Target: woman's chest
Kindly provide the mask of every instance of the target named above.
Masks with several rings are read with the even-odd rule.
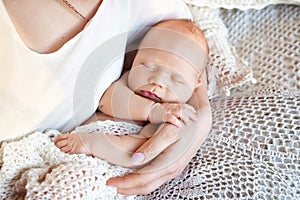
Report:
[[[61,0],[27,0],[21,1],[3,0],[4,5],[8,14],[17,33],[28,48],[38,53],[49,53],[57,51],[61,47],[72,38],[78,34],[85,26],[88,22],[86,19],[93,17],[101,3],[101,0],[76,1],[72,0],[65,1]],[[79,12],[83,17],[78,14]]]

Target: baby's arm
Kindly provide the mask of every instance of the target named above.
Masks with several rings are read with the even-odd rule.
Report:
[[[166,122],[173,124],[178,127],[180,127],[182,123],[188,125],[191,121],[195,121],[196,119],[195,109],[191,106],[185,103],[161,103],[153,101],[138,95],[133,92],[127,85],[128,73],[126,73],[117,81],[112,84],[107,90],[104,94],[99,103],[99,110],[104,113],[117,118],[133,120],[142,121],[148,121],[156,124]]]
[[[106,114],[117,118],[133,120],[140,121],[148,121],[148,116],[152,107],[156,103],[151,100],[147,99],[135,94],[133,91],[128,88],[127,83],[128,73],[125,73],[120,79],[112,84],[106,91],[103,95],[99,103],[98,109],[102,112]]]
[[[153,124],[147,124],[141,131],[138,135],[115,136],[106,134],[88,134],[84,133],[80,134],[64,134],[57,137],[55,141],[56,146],[66,153],[73,154],[84,154],[94,156],[98,158],[104,159],[111,163],[119,165],[126,167],[139,167],[138,165],[134,165],[131,159],[132,154],[138,148],[150,137],[154,134],[158,126]],[[126,142],[123,141],[126,140]]]

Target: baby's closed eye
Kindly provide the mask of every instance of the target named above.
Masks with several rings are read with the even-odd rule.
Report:
[[[175,84],[179,85],[183,85],[185,82],[180,76],[176,75],[172,75],[171,78],[172,82]]]

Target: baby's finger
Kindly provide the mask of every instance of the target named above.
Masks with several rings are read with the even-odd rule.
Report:
[[[193,122],[197,121],[197,115],[194,113],[189,112],[185,112],[182,117],[182,119],[181,119],[185,126],[186,124],[186,126],[192,123]]]
[[[56,141],[55,144],[58,148],[61,148],[67,145],[68,144],[67,140],[58,140],[60,141]]]
[[[55,139],[54,141],[55,143],[61,140],[65,140],[68,136],[69,138],[69,134],[60,134],[62,135],[58,135]]]
[[[65,146],[59,149],[63,152],[66,153],[71,154],[72,150],[71,146],[67,146],[69,145]]]
[[[192,111],[190,112],[196,113],[196,111],[193,106],[192,106],[188,104],[181,104],[182,109],[186,109]]]
[[[172,124],[179,128],[182,126],[180,119],[177,119],[179,118],[171,114],[167,114],[165,122],[171,123]]]

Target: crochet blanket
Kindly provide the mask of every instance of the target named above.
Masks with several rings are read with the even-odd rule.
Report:
[[[132,171],[124,167],[113,165],[104,160],[82,155],[73,155],[65,154],[58,149],[53,143],[55,136],[62,133],[55,130],[49,130],[44,133],[36,132],[16,141],[5,143],[1,146],[0,157],[1,164],[0,177],[0,200],[11,199],[52,200],[73,199],[95,199],[100,200],[117,199],[123,199],[123,196],[117,194],[116,189],[108,187],[105,184],[109,178],[123,175]],[[105,122],[98,121],[88,125],[79,127],[72,132],[74,133],[109,134],[113,133],[119,135],[138,133],[142,127],[124,122],[103,121]],[[135,197],[131,196],[126,199],[132,199]]]
[[[223,96],[211,100],[213,116],[213,126],[210,135],[180,176],[165,184],[149,195],[132,197],[138,199],[300,199],[300,69],[300,7],[292,6],[277,5],[267,7],[262,10],[221,10],[221,16],[229,30],[229,38],[239,55],[252,66],[254,76],[258,81],[256,85],[246,85],[234,89],[230,97]],[[45,133],[34,133],[17,141],[2,144],[0,151],[0,199],[124,199],[111,188],[105,187],[105,181],[110,177],[129,173],[128,169],[112,165],[102,160],[82,155],[67,155],[60,152],[53,144],[53,139],[59,132],[50,130]],[[109,121],[93,123],[76,129],[75,132],[87,131],[92,133],[96,132],[113,133],[137,133],[141,127],[126,123],[117,123]]]

